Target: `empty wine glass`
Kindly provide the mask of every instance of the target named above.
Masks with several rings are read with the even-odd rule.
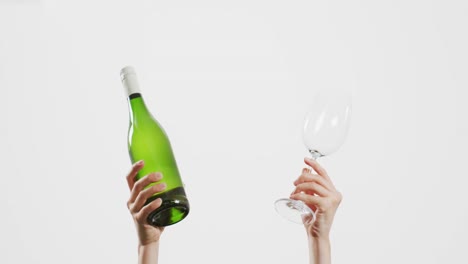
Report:
[[[323,156],[327,156],[337,151],[344,142],[350,125],[351,106],[352,100],[350,91],[341,91],[327,90],[319,93],[313,98],[304,120],[303,137],[304,144],[314,160]],[[284,198],[276,201],[275,206],[278,213],[290,221],[301,224],[309,224],[315,221],[315,212],[304,203],[298,200]]]

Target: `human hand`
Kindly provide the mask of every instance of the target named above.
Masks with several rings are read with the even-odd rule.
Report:
[[[152,196],[155,193],[163,191],[166,187],[165,183],[156,184],[145,189],[147,185],[162,180],[162,173],[151,173],[138,180],[136,178],[137,173],[142,169],[144,165],[143,161],[134,163],[131,170],[126,177],[129,188],[131,192],[130,197],[127,203],[127,206],[135,223],[138,235],[140,246],[144,246],[158,242],[164,229],[163,227],[156,227],[152,226],[147,223],[147,218],[150,213],[161,206],[162,202],[160,198],[156,199],[145,205],[146,200]]]
[[[342,200],[342,195],[336,189],[326,171],[314,160],[306,157],[304,160],[306,164],[312,167],[317,174],[312,173],[310,169],[304,168],[301,175],[299,177],[294,183],[296,187],[290,197],[291,199],[304,201],[303,202],[315,212],[316,218],[314,222],[305,225],[308,235],[315,239],[329,239],[329,235],[335,214],[338,207]]]

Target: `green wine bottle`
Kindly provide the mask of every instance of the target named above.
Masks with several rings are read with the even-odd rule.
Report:
[[[162,127],[151,114],[147,108],[142,97],[134,68],[129,65],[121,70],[121,79],[128,99],[130,123],[128,133],[128,147],[130,158],[132,163],[143,159],[145,165],[137,175],[137,179],[153,172],[162,172],[163,178],[159,183],[164,182],[167,186],[164,192],[156,193],[146,201],[146,205],[157,198],[162,198],[162,205],[157,209],[149,214],[147,220],[148,224],[155,226],[166,226],[174,224],[184,219],[189,214],[189,205],[174,156],[168,137]],[[147,188],[157,183],[152,183],[145,188]]]

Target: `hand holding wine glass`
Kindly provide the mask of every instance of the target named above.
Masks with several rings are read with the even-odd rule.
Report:
[[[307,205],[315,214],[316,219],[311,223],[306,224],[307,233],[310,237],[318,239],[328,239],[332,223],[337,209],[342,199],[342,194],[336,189],[327,172],[316,160],[309,158],[304,158],[305,163],[311,167],[313,171],[308,168],[304,168],[301,175],[295,180],[294,185],[297,186],[289,198],[300,201],[301,201]]]
[[[303,221],[307,232],[310,258],[310,263],[319,264],[331,264],[331,253],[330,232],[333,222],[335,214],[342,199],[341,193],[337,191],[327,172],[315,159],[309,158],[305,158],[304,162],[314,170],[308,168],[304,168],[301,175],[294,181],[295,189],[291,195],[290,198],[298,202],[304,203],[309,209],[314,212],[315,221],[309,222]]]
[[[349,128],[351,111],[351,93],[343,91],[339,92],[338,91],[323,91],[313,98],[304,123],[303,136],[304,144],[314,160],[321,157],[335,153],[344,142]],[[308,206],[300,199],[295,199],[293,197],[280,199],[275,202],[275,206],[278,213],[290,221],[297,223],[303,223],[307,225],[315,221],[316,215],[314,206]],[[320,193],[316,192],[307,198],[308,199],[318,200],[312,196],[320,196]],[[322,191],[320,187],[317,191]]]

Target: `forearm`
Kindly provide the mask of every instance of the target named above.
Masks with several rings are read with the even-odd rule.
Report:
[[[139,244],[138,251],[139,259],[138,263],[141,264],[157,264],[158,262],[159,248],[159,240],[158,242],[152,243],[144,246],[140,245]]]
[[[331,252],[330,241],[328,237],[326,238],[319,238],[310,236],[308,237],[309,249],[309,254],[310,264],[331,264]]]

